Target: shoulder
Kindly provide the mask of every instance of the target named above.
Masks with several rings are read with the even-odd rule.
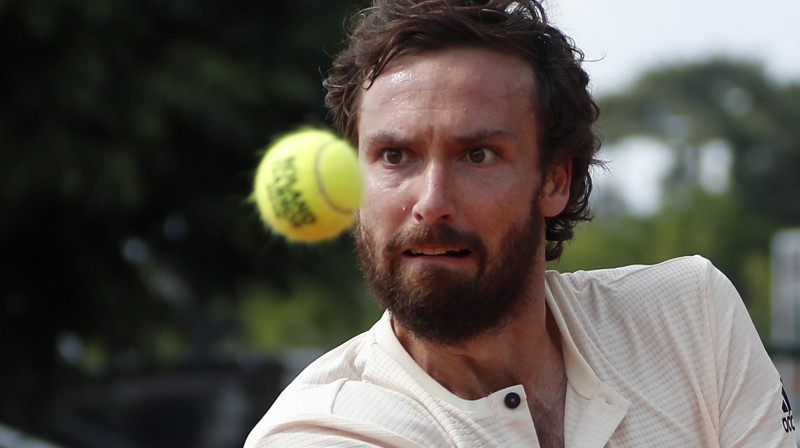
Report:
[[[349,340],[324,354],[312,362],[306,367],[289,383],[270,407],[256,429],[266,429],[297,415],[324,413],[329,413],[338,396],[343,385],[348,382],[360,382],[362,378],[364,361],[368,354],[371,344],[370,332],[365,332]]]
[[[634,265],[611,269],[605,269],[567,273],[548,271],[547,284],[559,305],[568,308],[578,307],[597,312],[610,313],[617,311],[628,313],[634,312],[651,313],[671,308],[677,305],[706,308],[711,294],[710,290],[720,279],[727,280],[708,260],[700,256],[688,256],[668,260],[655,265]]]
[[[549,272],[548,283],[553,302],[563,316],[574,339],[593,346],[599,343],[590,341],[600,337],[604,351],[609,351],[618,345],[620,353],[627,353],[632,344],[646,343],[650,349],[670,350],[680,343],[690,346],[711,340],[716,318],[714,301],[718,299],[712,289],[716,279],[725,277],[706,259],[698,255],[671,259],[655,265],[635,265],[612,269],[606,269],[562,274]]]
[[[593,288],[632,289],[670,286],[668,287],[693,288],[706,282],[711,273],[718,272],[711,262],[702,256],[695,255],[670,259],[657,264],[647,265],[632,265],[609,269],[602,269],[587,271],[579,271],[568,273],[548,272],[551,280],[575,291],[580,291]]]
[[[288,435],[299,440],[328,440],[332,434],[344,440],[362,440],[396,438],[412,429],[431,424],[425,416],[426,412],[409,390],[413,389],[413,381],[376,340],[375,332],[385,321],[381,320],[371,330],[359,335],[320,357],[312,363],[286,387],[248,437],[247,448],[256,446],[257,441],[268,440],[281,440]],[[431,428],[425,428],[420,434],[431,433]],[[393,412],[384,412],[388,408]]]

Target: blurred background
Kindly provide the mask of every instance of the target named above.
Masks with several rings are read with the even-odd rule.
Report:
[[[248,199],[252,177],[263,147],[278,134],[302,124],[326,124],[321,79],[341,46],[346,17],[364,2],[349,0],[216,1],[206,0],[0,0],[0,293],[0,447],[153,448],[172,446],[237,448],[283,386],[316,355],[369,327],[380,313],[364,289],[349,236],[314,246],[292,246],[265,231]],[[787,22],[798,14],[765,6],[751,12],[731,1],[688,11],[659,11],[628,1],[550,0],[551,16],[586,50],[594,91],[603,110],[600,126],[608,169],[596,171],[595,222],[583,225],[561,261],[549,267],[565,271],[660,261],[675,256],[699,253],[715,262],[736,284],[793,397],[800,388],[793,361],[798,354],[800,280],[800,69],[796,66],[800,31]]]

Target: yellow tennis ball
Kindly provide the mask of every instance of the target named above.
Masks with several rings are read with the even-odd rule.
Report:
[[[300,242],[314,242],[332,238],[340,234],[351,226],[355,212],[360,203],[362,190],[361,177],[355,150],[346,142],[327,130],[313,129],[302,129],[283,136],[269,147],[258,167],[254,182],[253,198],[264,222],[268,227],[290,240]]]

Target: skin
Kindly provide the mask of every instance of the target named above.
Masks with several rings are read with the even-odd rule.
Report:
[[[530,219],[531,201],[537,201],[542,219],[562,212],[568,198],[570,162],[556,163],[544,174],[539,168],[536,120],[532,111],[533,71],[522,59],[496,51],[476,48],[461,48],[399,57],[361,95],[359,117],[359,161],[364,177],[364,196],[359,215],[361,231],[368,232],[376,247],[381,248],[397,233],[419,226],[446,225],[479,235],[487,249],[489,263],[498,257],[503,236],[517,223]],[[544,237],[543,233],[524,290],[528,297],[506,324],[456,343],[444,344],[421,339],[395,321],[392,326],[399,340],[417,363],[441,384],[463,399],[479,399],[499,389],[518,384],[524,385],[542,446],[563,446],[563,410],[566,383],[559,334],[546,305],[544,293]],[[436,255],[443,251],[463,248],[428,244],[385,255],[394,258],[405,279],[431,268],[466,277],[478,272],[476,254],[458,257]]]

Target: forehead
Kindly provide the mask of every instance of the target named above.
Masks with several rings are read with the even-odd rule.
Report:
[[[458,128],[474,127],[479,125],[498,129],[509,127],[523,128],[531,126],[533,115],[533,71],[525,61],[516,56],[493,50],[478,48],[458,48],[420,54],[400,56],[390,64],[386,68],[362,94],[359,109],[359,135],[363,137],[362,131],[379,127],[392,127],[399,131],[410,131],[409,125],[418,130],[422,127],[444,126]]]
[[[428,90],[432,95],[438,92],[443,96],[456,91],[466,95],[504,99],[517,98],[522,94],[526,100],[532,97],[534,81],[532,69],[524,60],[514,55],[490,49],[468,47],[448,49],[425,53],[400,56],[389,64],[364,93],[364,96],[371,96],[367,93],[372,90],[386,91],[396,96],[411,89]]]

